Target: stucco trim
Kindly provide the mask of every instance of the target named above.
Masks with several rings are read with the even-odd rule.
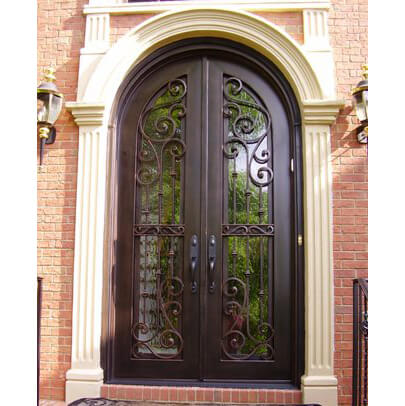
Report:
[[[244,44],[256,50],[276,64],[290,82],[299,100],[320,100],[326,98],[313,68],[298,43],[273,23],[247,12],[224,10],[206,7],[199,9],[188,9],[172,11],[152,17],[132,30],[114,44],[96,66],[92,65],[92,74],[85,73],[89,78],[85,84],[79,79],[78,97],[80,101],[113,100],[119,86],[131,70],[134,65],[156,49],[177,40],[199,36],[219,37],[233,40]]]
[[[258,1],[240,0],[215,0],[208,3],[213,7],[223,9],[229,8],[233,10],[258,11],[288,12],[295,11],[299,11],[310,8],[320,10],[329,10],[330,6],[330,1],[326,0],[287,0],[283,1],[277,0]],[[176,1],[154,2],[156,3],[146,2],[129,3],[126,1],[107,1],[106,4],[93,4],[85,5],[84,10],[84,14],[90,14],[107,13],[111,15],[125,15],[147,13],[159,13],[169,11],[175,8],[201,8],[201,1],[188,1],[186,5],[183,1]]]

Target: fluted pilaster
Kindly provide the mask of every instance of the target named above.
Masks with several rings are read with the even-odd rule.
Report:
[[[339,104],[315,103],[308,103],[304,108],[303,120],[304,203],[305,229],[304,239],[305,249],[305,280],[306,286],[305,303],[306,335],[306,351],[305,374],[302,378],[303,399],[304,403],[320,403],[324,406],[337,406],[337,378],[333,375],[334,311],[332,246],[332,193],[330,131],[330,125],[333,121],[339,109]]]
[[[103,125],[103,106],[99,104],[92,105],[88,104],[68,103],[67,108],[71,110],[79,127],[79,152],[76,209],[75,244],[73,310],[72,341],[72,368],[67,372],[66,393],[67,402],[90,395],[99,396],[103,377],[103,371],[100,366],[100,350],[101,308],[103,241],[105,189],[106,135]]]

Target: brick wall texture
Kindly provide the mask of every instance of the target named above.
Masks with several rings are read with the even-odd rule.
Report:
[[[329,16],[330,41],[333,48],[337,80],[337,96],[347,101],[332,130],[333,194],[335,302],[335,372],[339,381],[339,405],[349,405],[351,401],[352,315],[352,278],[367,277],[367,147],[357,143],[355,129],[358,123],[351,105],[351,90],[361,78],[361,65],[367,62],[367,0],[333,0]],[[40,397],[46,399],[65,399],[65,375],[70,366],[71,356],[73,271],[78,142],[78,129],[69,113],[64,109],[56,124],[57,138],[55,144],[46,147],[43,166],[38,172],[38,275],[43,277],[43,287]],[[56,68],[56,83],[67,101],[74,101],[76,97],[80,49],[84,46],[85,18],[82,13],[83,7],[87,0],[38,0],[38,36],[37,40],[38,74],[38,84],[42,77],[43,69],[52,63]],[[258,14],[284,29],[299,43],[303,42],[302,15],[296,12],[284,13],[263,13]],[[147,19],[150,15],[112,16],[110,21],[111,31],[110,39],[112,44],[133,27]]]

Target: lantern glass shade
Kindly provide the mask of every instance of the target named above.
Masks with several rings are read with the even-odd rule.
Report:
[[[362,93],[363,97],[363,103],[365,107],[365,111],[367,119],[368,121],[368,90],[364,90]]]
[[[45,123],[52,126],[57,119],[62,109],[63,99],[62,97],[56,94],[49,92],[43,92],[37,94],[37,122]]]
[[[360,122],[364,122],[368,120],[368,115],[367,117],[368,109],[368,90],[363,90],[353,95],[354,100],[353,101],[355,105],[356,110],[356,114]]]

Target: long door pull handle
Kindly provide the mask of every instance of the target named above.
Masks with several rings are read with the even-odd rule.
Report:
[[[216,240],[214,235],[211,235],[209,238],[208,254],[209,270],[209,281],[210,279],[209,292],[213,294],[215,287],[215,280],[214,276],[216,259]]]
[[[198,243],[198,239],[197,235],[193,235],[191,238],[190,251],[190,260],[191,282],[191,289],[192,293],[196,293],[197,292],[196,271],[198,263],[199,250]]]

